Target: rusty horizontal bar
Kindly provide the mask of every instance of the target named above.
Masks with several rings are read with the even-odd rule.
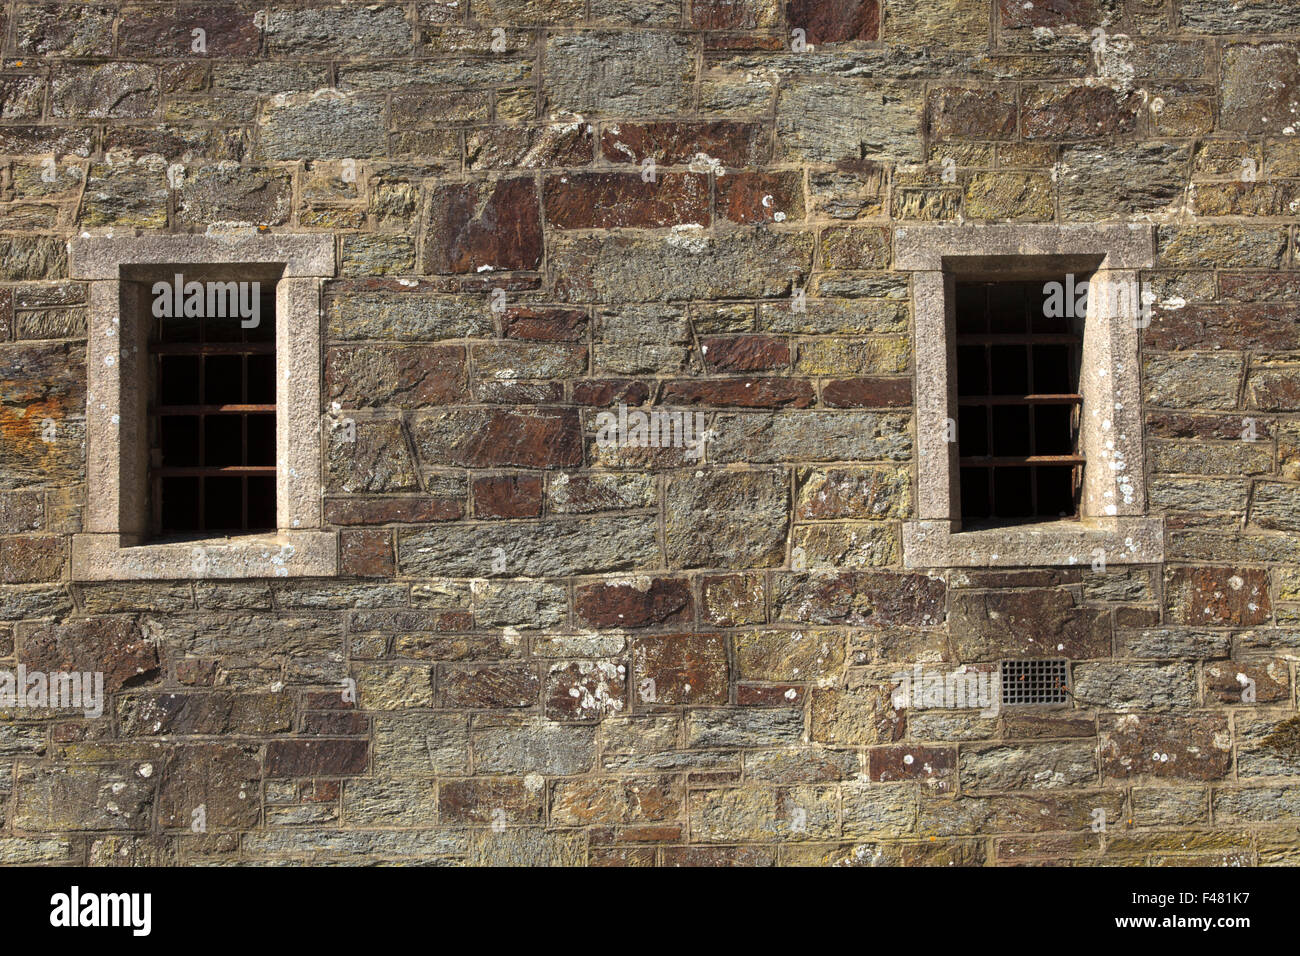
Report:
[[[959,458],[959,466],[964,467],[1044,466],[1072,466],[1085,464],[1085,460],[1082,456],[1066,455],[1031,455],[1029,456],[983,456]]]
[[[277,410],[275,404],[199,404],[197,405],[168,405],[158,406],[153,413],[162,416],[213,414],[273,413]]]
[[[1083,400],[1081,394],[1069,393],[1044,393],[1042,394],[1016,395],[1000,395],[984,396],[964,395],[959,397],[958,402],[962,406],[1014,405],[1081,404]]]
[[[162,477],[241,477],[274,476],[277,467],[273,466],[177,466],[156,468],[154,472]]]

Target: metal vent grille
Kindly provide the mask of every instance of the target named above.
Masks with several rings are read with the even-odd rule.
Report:
[[[1066,660],[1018,660],[1001,662],[1002,705],[1026,705],[1059,704],[1068,701],[1068,676]]]

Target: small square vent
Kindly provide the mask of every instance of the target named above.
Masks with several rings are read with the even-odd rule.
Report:
[[[1002,661],[1001,668],[1002,705],[1006,706],[1060,704],[1068,701],[1068,681],[1067,660],[1026,660]]]

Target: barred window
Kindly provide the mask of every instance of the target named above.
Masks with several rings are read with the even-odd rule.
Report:
[[[962,520],[975,523],[1077,517],[1085,463],[1079,444],[1082,399],[1079,382],[1084,316],[1074,314],[1086,305],[1079,291],[1088,276],[1068,275],[1037,281],[963,281],[956,284],[956,340],[958,415],[957,432]]]
[[[273,283],[202,281],[178,275],[154,285],[151,297],[153,324],[150,340],[152,395],[149,412],[149,460],[152,530],[155,536],[268,531],[276,528],[275,457],[276,453],[275,298]]]

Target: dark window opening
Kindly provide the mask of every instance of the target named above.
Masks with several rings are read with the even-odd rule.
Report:
[[[1067,661],[1060,659],[1048,660],[1034,660],[1002,661],[1001,666],[1001,703],[1006,706],[1056,704],[1066,703],[1069,698]]]
[[[262,532],[276,529],[275,284],[262,282],[257,326],[245,329],[240,315],[154,318],[150,343],[153,383],[149,409],[151,510],[154,535],[162,537],[210,533]]]
[[[1044,280],[996,282],[959,281],[956,285],[956,362],[958,405],[957,430],[962,521],[990,523],[1077,517],[1084,463],[1079,446],[1082,399],[1078,389],[1084,315],[1074,315],[1079,300],[1076,289],[1088,276],[1058,277]]]

